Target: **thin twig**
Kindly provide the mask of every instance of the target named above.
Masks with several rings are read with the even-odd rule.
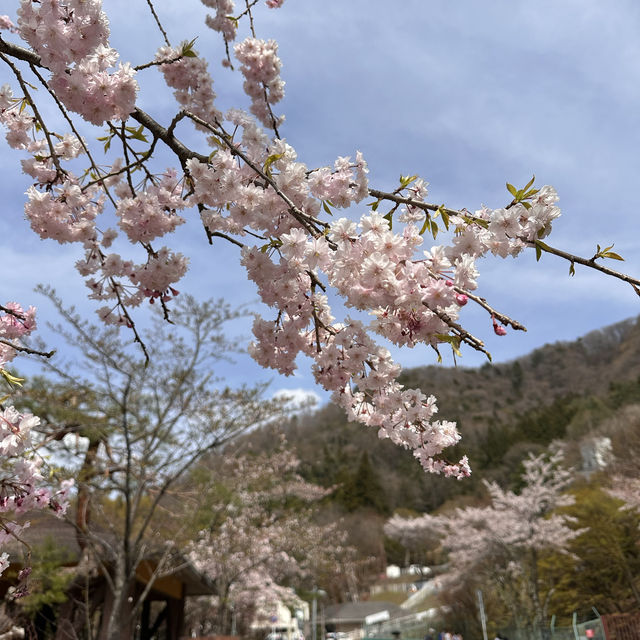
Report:
[[[552,247],[546,243],[537,240],[533,241],[524,240],[530,247],[536,247],[542,251],[562,258],[572,263],[577,263],[596,270],[626,282],[632,286],[638,295],[640,295],[640,280],[601,265],[594,260],[594,258],[588,259],[582,258],[559,249]]]
[[[20,321],[22,324],[26,319],[24,315],[0,304],[0,312],[3,312],[14,317]]]
[[[153,16],[158,27],[162,34],[165,41],[166,45],[170,47],[171,45],[167,35],[157,15],[154,7],[151,0],[147,0],[147,3]]]
[[[236,239],[221,232],[215,231],[217,232],[212,232],[207,229],[207,236],[208,234],[210,244],[212,245],[211,238],[215,237],[219,237],[224,239],[233,244],[243,249],[245,246],[244,244]]]
[[[436,308],[433,308],[423,302],[422,304],[449,326],[452,331],[466,344],[470,346],[474,349],[483,353],[491,360],[491,355],[484,347],[484,342],[470,333],[457,323],[452,320],[446,313]]]
[[[160,66],[166,64],[172,64],[181,60],[185,57],[181,54],[173,58],[161,60],[155,60],[139,65],[133,67],[134,70],[137,71],[143,70],[155,66]]]
[[[510,325],[514,330],[527,331],[526,327],[517,321],[491,307],[486,301],[486,299],[475,295],[468,291],[454,285],[454,290],[458,293],[466,296],[487,311],[504,325]]]
[[[435,212],[439,210],[444,211],[447,215],[455,216],[471,217],[460,211],[455,210],[428,203],[397,195],[393,193],[381,191],[376,189],[369,189],[369,194],[373,197],[382,200],[389,200],[399,204],[404,204],[416,207],[428,212]]]
[[[10,341],[0,337],[0,343],[10,347],[16,351],[17,351],[31,355],[35,355],[50,358],[56,353],[55,349],[51,351],[47,352],[37,350],[24,346],[15,344]]]
[[[148,114],[137,108],[130,114],[132,118],[141,124],[150,131],[156,137],[161,140],[175,153],[183,167],[186,165],[186,161],[192,158],[196,159],[203,163],[208,163],[209,156],[198,153],[189,149],[174,136],[173,132],[161,125]]]

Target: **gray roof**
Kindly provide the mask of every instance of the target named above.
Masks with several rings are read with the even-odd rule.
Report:
[[[57,517],[48,511],[39,511],[30,513],[20,519],[30,521],[30,526],[21,533],[20,537],[33,548],[44,544],[49,540],[54,541],[56,548],[64,555],[63,566],[74,566],[79,562],[82,552],[78,542],[78,537],[74,525],[66,519]],[[185,596],[208,595],[216,594],[215,587],[209,578],[198,571],[187,559],[183,554],[176,549],[173,556],[178,568],[169,574],[183,583]],[[15,539],[3,546],[3,550],[9,553],[12,564],[21,565],[25,548]],[[152,551],[146,555],[145,560],[154,566],[161,553]]]
[[[387,610],[391,618],[402,613],[402,609],[397,605],[393,603],[381,601],[361,601],[363,602],[345,603],[330,605],[325,608],[325,620],[329,623],[363,623],[367,616]]]

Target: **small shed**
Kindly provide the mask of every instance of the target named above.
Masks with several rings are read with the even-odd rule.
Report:
[[[99,629],[102,621],[113,605],[112,594],[91,555],[83,551],[74,525],[47,512],[29,514],[30,525],[20,536],[31,548],[36,549],[47,543],[60,552],[61,563],[60,570],[68,572],[72,578],[67,591],[68,599],[55,610],[51,609],[45,615],[50,632],[54,626],[56,640],[77,639],[78,627],[89,622]],[[135,592],[131,594],[134,601],[147,590],[135,629],[123,629],[123,636],[145,640],[160,636],[169,640],[178,640],[182,633],[186,597],[216,594],[214,586],[206,576],[197,571],[187,558],[177,552],[172,553],[176,569],[154,578],[150,589],[148,584],[157,568],[161,553],[151,551],[137,567]],[[0,599],[4,599],[10,587],[16,584],[18,571],[22,568],[23,547],[16,542],[9,547],[11,565],[0,578]],[[36,629],[40,625],[36,619]]]

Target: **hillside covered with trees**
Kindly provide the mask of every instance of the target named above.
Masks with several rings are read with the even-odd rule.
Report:
[[[347,421],[340,409],[330,404],[308,413],[294,417],[284,428],[289,442],[298,451],[306,478],[325,486],[337,486],[333,499],[349,512],[365,507],[383,515],[398,509],[430,511],[459,496],[475,495],[483,478],[507,484],[519,475],[521,462],[528,452],[538,453],[555,440],[569,441],[570,462],[580,467],[580,445],[583,439],[598,435],[612,437],[612,447],[621,447],[628,428],[634,420],[633,405],[640,403],[640,320],[630,319],[586,335],[574,342],[549,344],[511,362],[485,365],[479,368],[428,366],[403,371],[402,382],[437,397],[441,416],[457,421],[463,437],[452,456],[468,454],[473,472],[470,478],[455,483],[423,472],[409,453],[377,437],[374,429],[365,430]],[[273,426],[249,436],[257,446],[269,449]]]

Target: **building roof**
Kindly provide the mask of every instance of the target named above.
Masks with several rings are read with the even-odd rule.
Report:
[[[65,518],[59,518],[47,511],[30,512],[27,518],[31,525],[20,534],[20,538],[34,550],[52,540],[57,550],[61,552],[63,566],[74,566],[78,564],[82,555],[75,526]],[[153,590],[174,597],[180,597],[180,593],[186,596],[211,595],[216,593],[213,583],[208,577],[198,571],[184,555],[176,549],[172,552],[175,569],[169,573],[154,579]],[[139,565],[136,572],[139,581],[147,584],[162,554],[152,550]],[[3,550],[9,552],[11,564],[21,564],[24,548],[20,542],[13,540],[3,546]],[[113,537],[110,533],[102,532],[102,536],[106,538]],[[96,530],[93,524],[91,529]]]
[[[325,619],[327,623],[339,624],[340,623],[364,623],[365,618],[370,615],[384,611],[388,611],[390,617],[403,614],[402,609],[397,605],[389,602],[379,601],[363,601],[361,602],[345,603],[330,605],[325,608]]]

